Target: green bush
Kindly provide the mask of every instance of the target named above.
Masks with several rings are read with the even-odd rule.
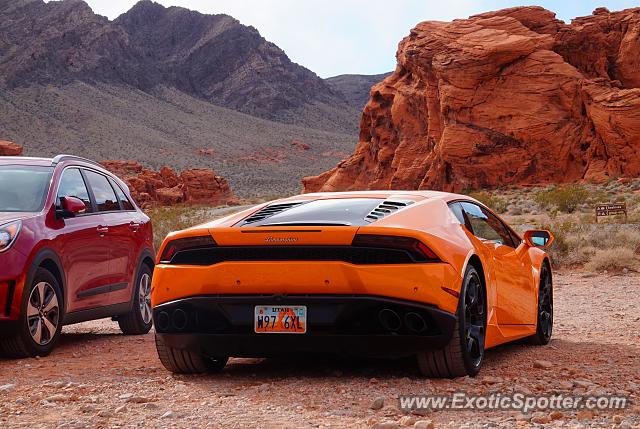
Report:
[[[589,194],[582,186],[576,185],[568,185],[564,186],[553,187],[549,189],[538,192],[535,197],[536,202],[546,208],[556,209],[559,211],[567,213],[573,213],[579,205],[586,201]]]
[[[477,192],[472,192],[467,195],[479,201],[494,211],[498,213],[503,213],[507,211],[508,206],[508,202],[504,198],[492,195],[492,194],[486,191],[481,191]]]

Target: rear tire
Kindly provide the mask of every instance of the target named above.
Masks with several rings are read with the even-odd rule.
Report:
[[[134,287],[132,308],[130,312],[118,317],[117,321],[122,332],[126,335],[140,335],[147,334],[150,330],[153,324],[151,309],[150,298],[152,274],[152,269],[143,262],[139,270]]]
[[[226,365],[229,357],[223,357],[213,358],[189,351],[168,346],[165,344],[161,337],[156,334],[155,339],[156,347],[159,358],[164,367],[173,373],[182,374],[216,373],[221,371]]]
[[[552,335],[553,327],[553,287],[551,270],[548,263],[544,262],[541,269],[537,308],[536,333],[528,338],[529,344],[540,345],[545,345],[549,343]]]
[[[468,266],[464,278],[457,313],[457,319],[450,342],[443,349],[425,351],[417,354],[417,363],[422,375],[432,378],[454,378],[468,375],[473,377],[479,373],[484,357],[484,343],[486,331],[486,296],[484,286],[479,274],[473,266]]]
[[[30,285],[24,289],[21,310],[16,331],[0,339],[0,355],[9,358],[23,358],[48,355],[53,349],[59,338],[62,327],[63,313],[63,297],[60,285],[54,275],[44,268],[38,268]]]

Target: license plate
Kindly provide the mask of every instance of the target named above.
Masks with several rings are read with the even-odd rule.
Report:
[[[271,306],[255,306],[254,319],[254,331],[257,333],[287,333],[302,334],[306,333],[306,316],[307,310],[306,306],[282,306],[275,305]]]

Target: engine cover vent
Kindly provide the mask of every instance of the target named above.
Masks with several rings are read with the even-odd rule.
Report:
[[[414,203],[414,201],[408,200],[385,200],[369,213],[364,219],[368,222],[374,222],[382,218]]]
[[[244,225],[257,222],[292,208],[306,203],[306,201],[296,202],[274,204],[267,206],[255,213],[246,218],[243,222],[243,226]]]

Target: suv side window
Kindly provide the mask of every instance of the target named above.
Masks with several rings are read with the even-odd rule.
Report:
[[[106,176],[86,169],[84,173],[93,192],[94,197],[97,209],[100,212],[120,211],[120,206],[117,197]]]
[[[56,206],[60,208],[60,197],[74,197],[79,199],[85,203],[85,213],[89,213],[93,212],[93,209],[89,195],[85,182],[79,169],[75,168],[69,168],[64,171],[60,180],[56,201]]]
[[[511,247],[515,247],[510,234],[507,228],[498,218],[485,208],[475,204],[467,202],[462,202],[461,205],[469,220],[472,229],[472,233],[481,240],[493,241]]]
[[[118,198],[121,204],[123,210],[127,211],[131,211],[135,210],[133,205],[122,190],[115,181],[110,178],[109,177],[109,181],[111,185],[115,191]]]

